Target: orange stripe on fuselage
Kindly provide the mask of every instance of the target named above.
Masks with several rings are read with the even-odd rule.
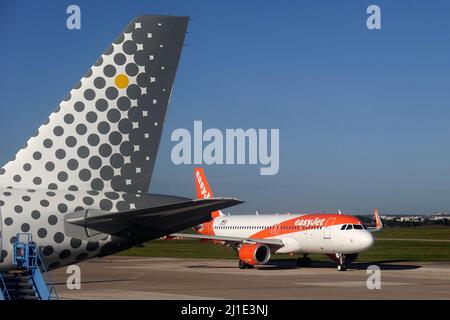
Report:
[[[346,224],[361,224],[360,220],[352,216],[335,214],[308,214],[296,217],[282,222],[271,227],[260,231],[249,237],[250,238],[256,238],[261,239],[303,231],[324,227]],[[274,230],[278,230],[275,233]]]

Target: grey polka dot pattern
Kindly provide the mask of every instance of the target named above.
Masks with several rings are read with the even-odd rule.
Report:
[[[127,211],[131,208],[138,210],[149,207],[152,203],[164,201],[164,196],[145,194],[135,194],[111,191],[107,192],[87,191],[76,191],[70,192],[63,190],[50,191],[35,189],[10,189],[8,190],[0,188],[0,215],[3,227],[2,231],[3,239],[13,239],[18,232],[28,232],[32,234],[35,242],[39,244],[48,264],[59,262],[61,266],[83,260],[107,252],[115,252],[114,237],[109,236],[100,241],[90,241],[73,238],[65,234],[65,214],[88,209],[92,209],[110,212]],[[71,255],[63,254],[63,261],[61,261],[61,253],[65,250],[71,250]],[[77,259],[81,254],[84,259]],[[115,239],[120,242],[124,239]]]
[[[142,235],[116,234],[104,234],[100,239],[80,239],[66,230],[66,216],[87,209],[114,213],[148,208],[155,203],[170,202],[163,196],[145,194],[150,182],[174,78],[183,42],[188,19],[183,17],[145,16],[136,18],[90,69],[33,136],[9,163],[0,169],[0,220],[1,243],[0,268],[12,268],[12,245],[18,232],[30,233],[42,252],[47,268],[52,269],[76,263],[86,259],[111,254],[128,248],[144,239]]]
[[[50,117],[47,123],[40,127],[36,135],[29,140],[25,148],[19,151],[14,160],[8,163],[0,172],[0,184],[18,188],[30,187],[38,188],[47,187],[52,184],[53,189],[68,189],[72,184],[82,188],[97,188],[101,190],[110,190],[132,192],[146,192],[150,183],[153,168],[179,57],[184,34],[178,32],[185,27],[185,21],[180,22],[168,17],[140,17],[130,24],[113,44],[90,69]],[[108,173],[108,180],[102,178],[102,171]],[[127,169],[121,170],[124,165]]]

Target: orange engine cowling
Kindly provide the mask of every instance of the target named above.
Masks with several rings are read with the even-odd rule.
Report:
[[[252,265],[261,265],[266,263],[270,260],[271,253],[270,248],[265,245],[259,244],[246,244],[242,245],[239,251],[239,258],[246,263]]]

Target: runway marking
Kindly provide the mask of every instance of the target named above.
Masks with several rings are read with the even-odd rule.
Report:
[[[137,259],[138,258],[124,259],[108,259],[102,258],[101,261],[104,262],[147,262],[152,261],[156,262],[161,261],[170,261],[179,260],[179,258],[163,258],[165,257],[159,258],[153,258],[144,257]],[[88,263],[91,262],[90,260]]]
[[[343,281],[341,282],[311,282],[293,283],[296,285],[314,286],[325,287],[345,287],[349,288],[356,287],[366,287],[366,281]],[[387,282],[383,281],[381,286],[403,286],[414,285],[411,283]]]
[[[327,270],[318,270],[310,269],[306,270],[292,269],[271,270],[268,268],[255,269],[251,270],[241,270],[236,267],[225,267],[219,266],[199,268],[192,268],[187,264],[182,264],[174,266],[170,265],[146,264],[131,266],[127,265],[119,266],[106,266],[105,269],[112,270],[140,270],[145,271],[152,270],[161,271],[162,267],[166,271],[190,273],[203,274],[218,274],[254,276],[264,277],[283,276],[291,276],[295,275],[297,276],[314,275],[327,274]],[[335,272],[334,268],[330,269]]]
[[[431,278],[444,275],[448,279],[450,279],[450,268],[443,268],[425,267],[421,267],[423,268],[412,270],[408,270],[408,273],[413,276],[421,276],[427,278]]]
[[[121,300],[125,299],[134,300],[203,300],[224,300],[220,298],[215,298],[199,296],[188,295],[178,294],[172,294],[160,292],[142,291],[113,290],[87,290],[82,292],[78,291],[73,293],[71,292],[65,292],[59,295],[64,300],[94,300],[96,299],[103,300],[107,299],[112,300]]]

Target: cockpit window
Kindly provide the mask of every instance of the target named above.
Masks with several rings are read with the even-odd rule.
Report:
[[[353,228],[351,224],[349,224],[348,226],[347,224],[346,230],[349,230]]]
[[[347,225],[343,225],[341,228],[341,230],[345,230]]]
[[[354,227],[353,228],[357,230],[362,230],[363,229],[362,225],[356,224],[352,226]]]

